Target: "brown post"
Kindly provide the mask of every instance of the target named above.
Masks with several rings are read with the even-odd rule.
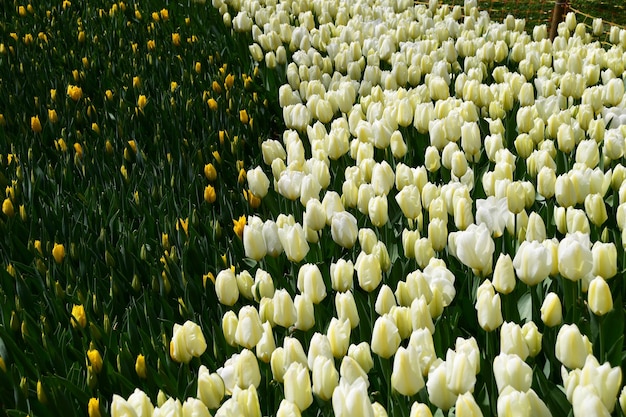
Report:
[[[570,0],[556,0],[552,15],[550,30],[550,39],[553,40],[557,35],[557,31],[559,23],[563,21],[566,14],[566,11],[569,5],[568,2]]]

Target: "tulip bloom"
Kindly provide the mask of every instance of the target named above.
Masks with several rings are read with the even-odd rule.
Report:
[[[334,214],[331,223],[331,234],[333,241],[342,247],[350,250],[355,244],[358,234],[358,228],[356,218],[350,213],[346,211],[342,211]]]
[[[210,373],[208,369],[203,365],[201,365],[198,372],[198,384],[196,397],[202,401],[209,409],[217,409],[219,406],[225,394],[225,387],[224,382],[220,376],[216,373]]]
[[[414,395],[422,389],[425,385],[416,355],[418,354],[411,348],[399,347],[394,357],[393,368],[391,379],[391,384],[394,390],[398,391],[402,395],[410,396]]]
[[[178,324],[174,324],[172,340],[170,342],[170,355],[174,361],[188,363],[192,357],[198,357],[202,355],[206,349],[207,345],[201,329],[198,325],[190,321],[186,321],[182,326]]]
[[[483,224],[479,225],[472,224],[464,231],[450,233],[448,240],[449,246],[453,249],[452,252],[463,264],[477,271],[491,271],[493,253],[495,250],[495,244],[487,227]]]
[[[582,335],[576,324],[569,325],[565,323],[558,332],[555,349],[555,354],[557,358],[562,364],[571,369],[582,368],[588,355],[592,353],[592,346],[586,335]]]
[[[385,315],[380,317],[376,320],[372,334],[371,348],[373,352],[384,358],[389,358],[394,355],[400,344],[401,340],[398,329],[394,321],[390,315]]]
[[[529,286],[533,286],[538,284],[550,275],[552,267],[552,257],[551,253],[547,248],[537,241],[524,241],[520,246],[513,260],[513,265],[518,278]]]
[[[598,276],[593,279],[589,285],[588,292],[588,304],[589,308],[595,315],[600,316],[605,315],[613,309],[613,301],[610,288],[604,278]]]

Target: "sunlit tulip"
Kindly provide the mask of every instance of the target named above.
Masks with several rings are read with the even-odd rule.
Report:
[[[593,261],[592,276],[600,276],[605,279],[611,278],[617,274],[617,250],[614,242],[604,243],[598,241],[593,244],[592,251]]]
[[[430,402],[443,410],[449,410],[455,403],[458,395],[448,388],[447,381],[447,370],[448,364],[440,359],[438,359],[430,367],[426,384]]]
[[[410,417],[431,417],[433,416],[428,405],[422,403],[414,402],[411,407],[410,413]]]
[[[276,413],[276,417],[301,417],[301,413],[297,406],[293,403],[284,399],[283,399],[279,405],[279,407]]]
[[[498,388],[498,393],[502,393],[503,389],[509,386],[518,391],[525,392],[529,390],[532,382],[532,368],[527,364],[517,355],[513,355],[501,353],[494,359],[493,368],[497,386]]]
[[[237,344],[248,349],[254,348],[261,338],[263,333],[263,327],[257,310],[252,306],[244,306],[239,310],[237,327],[235,334],[235,340]]]
[[[566,208],[575,205],[576,201],[576,190],[572,181],[570,177],[566,174],[562,174],[557,177],[555,183],[555,196],[558,204],[562,207]]]
[[[503,320],[501,309],[501,302],[499,294],[495,294],[494,288],[489,280],[485,280],[477,290],[477,297],[475,306],[477,313],[479,325],[486,331],[493,331],[502,324]]]
[[[601,417],[609,417],[610,413],[605,405],[603,404],[598,391],[591,385],[577,385],[572,396],[573,413],[575,417],[591,415]]]
[[[261,260],[266,254],[267,250],[263,234],[263,222],[258,216],[249,216],[243,232],[243,240],[245,255],[250,258],[257,260]]]
[[[229,306],[235,305],[239,297],[239,292],[236,277],[233,271],[230,269],[225,269],[219,272],[215,280],[215,290],[220,303]]]
[[[282,246],[288,259],[293,262],[300,262],[307,254],[309,250],[309,246],[306,240],[304,230],[300,224],[296,223],[295,225],[287,225],[278,229],[278,235]]]
[[[317,265],[313,264],[303,264],[299,270],[297,280],[297,287],[300,292],[309,296],[311,300],[314,304],[317,304],[323,300],[326,296],[326,288],[320,271]]]
[[[390,315],[385,315],[377,318],[373,329],[371,347],[372,351],[383,358],[389,358],[394,355],[400,344],[401,340],[398,329],[394,321]]]
[[[174,324],[173,334],[170,343],[170,355],[174,361],[187,363],[194,357],[200,357],[206,349],[207,345],[200,326],[190,321],[186,321],[183,325]]]
[[[485,199],[480,199],[476,200],[476,225],[485,224],[495,238],[502,235],[505,228],[507,219],[509,214],[507,199],[503,198],[497,199],[492,196]]]
[[[353,344],[349,346],[348,353],[347,355],[358,363],[361,368],[366,374],[370,372],[374,365],[370,346],[367,342],[362,342],[357,345]]]
[[[353,247],[358,235],[358,230],[356,218],[353,215],[346,211],[335,213],[332,219],[331,228],[331,234],[333,241],[343,247],[349,249]]]
[[[529,286],[535,286],[549,276],[552,268],[552,255],[550,251],[535,239],[533,242],[525,241],[519,247],[513,260],[513,264],[517,277]]]
[[[552,415],[545,404],[531,388],[526,392],[517,391],[512,387],[508,385],[500,394],[497,401],[497,416],[505,416],[548,417]]]
[[[271,220],[266,220],[263,225],[262,231],[265,242],[267,253],[270,256],[275,257],[282,253],[283,249],[278,233],[278,227],[276,223]]]
[[[295,328],[304,331],[311,329],[315,324],[314,305],[310,297],[306,292],[302,294],[297,294],[294,298],[294,306],[296,309],[296,313],[297,319],[294,325]]]
[[[600,365],[597,359],[592,355],[588,355],[586,359],[585,364],[581,371],[577,370],[572,371],[568,374],[571,375],[580,372],[578,384],[582,386],[587,385],[593,386],[600,397],[601,401],[611,414],[614,409],[621,384],[622,378],[622,371],[619,366],[611,367],[610,363],[606,362]],[[568,398],[572,402],[575,391]],[[566,385],[566,377],[564,377],[564,385]],[[568,394],[570,390],[566,390]]]
[[[377,288],[382,279],[382,271],[379,260],[377,258],[374,254],[367,255],[362,252],[355,266],[357,274],[359,285],[364,291],[370,292]]]
[[[340,358],[346,355],[350,342],[350,335],[351,331],[350,322],[347,320],[340,320],[334,317],[333,317],[330,322],[327,332],[327,336],[330,343],[332,353],[335,358]]]
[[[339,374],[336,369],[333,360],[319,355],[315,360],[312,367],[312,390],[315,395],[324,401],[327,401],[331,399],[333,393],[339,382]]]
[[[182,405],[179,399],[170,398],[162,404],[154,409],[154,413],[152,415],[155,417],[163,417],[168,416],[183,417]]]
[[[512,322],[506,322],[502,324],[500,332],[500,349],[501,353],[518,355],[523,361],[529,356],[529,350],[524,338],[521,327],[517,324]]]
[[[346,382],[350,384],[354,383],[356,380],[360,379],[366,382],[369,387],[369,382],[368,375],[355,359],[349,356],[344,356],[341,361],[340,369],[339,372],[340,378],[344,383]]]
[[[605,315],[613,309],[613,301],[610,288],[604,278],[598,276],[590,282],[587,295],[589,308],[595,315],[600,316]]]
[[[340,292],[336,293],[335,298],[335,307],[337,312],[337,316],[339,320],[349,320],[352,328],[357,327],[360,321],[355,300],[353,295],[351,291],[347,291],[342,293]]]
[[[182,407],[182,413],[183,417],[191,416],[198,417],[210,417],[211,415],[207,407],[203,402],[198,399],[194,398],[188,398],[183,402]]]
[[[592,346],[586,335],[582,335],[576,324],[564,324],[560,329],[557,335],[555,350],[555,354],[557,358],[562,364],[571,369],[583,368],[587,355],[592,354]]]
[[[343,259],[339,259],[336,263],[331,263],[330,267],[331,285],[335,291],[344,292],[352,289],[353,285],[354,270],[354,266],[351,260],[347,261]]]
[[[546,238],[546,227],[543,218],[539,214],[535,212],[531,212],[528,219],[528,224],[527,224],[525,240],[530,242],[534,241],[543,242]]]
[[[556,174],[554,170],[548,167],[543,166],[539,172],[537,178],[537,192],[546,198],[550,198],[555,195]]]
[[[268,321],[262,323],[263,332],[260,340],[256,345],[256,352],[257,358],[266,363],[270,361],[272,353],[276,348],[276,346],[272,329],[272,324]]]
[[[387,198],[384,194],[379,196],[375,196],[370,199],[368,203],[368,214],[371,221],[374,226],[378,227],[382,227],[387,223],[388,219],[388,203]]]
[[[415,185],[411,184],[411,185],[406,186],[397,194],[395,198],[404,216],[409,219],[414,219],[418,217],[421,213],[422,208],[421,205],[421,200],[419,190]]]
[[[297,318],[297,312],[290,294],[288,293],[286,289],[279,289],[274,293],[273,302],[273,320],[277,325],[288,328],[296,322]]]
[[[552,292],[547,294],[545,298],[541,307],[541,318],[545,325],[549,327],[553,327],[559,325],[562,321],[562,309],[561,302],[559,296],[555,293]]]
[[[522,328],[522,333],[528,347],[530,356],[534,357],[541,351],[542,345],[543,335],[539,331],[537,325],[532,321],[527,321]]]
[[[223,334],[226,342],[231,346],[237,346],[236,337],[235,339],[236,330],[238,326],[238,318],[234,311],[230,310],[223,315],[221,325]]]
[[[422,389],[425,385],[419,365],[419,363],[416,359],[416,353],[410,348],[399,347],[393,359],[393,369],[391,377],[391,387],[403,395],[410,396],[414,395]]]
[[[472,224],[465,231],[449,233],[448,245],[453,247],[453,253],[462,263],[468,267],[478,271],[491,271],[493,253],[495,249],[495,244],[487,227],[483,223],[479,226]]]
[[[415,259],[418,265],[422,268],[426,267],[431,259],[435,257],[435,253],[430,239],[424,237],[416,240],[414,250]]]
[[[589,219],[593,224],[597,226],[601,226],[608,218],[606,206],[604,200],[600,194],[588,194],[584,201],[585,211]]]
[[[284,375],[284,387],[285,399],[295,404],[299,410],[305,410],[312,404],[313,400],[309,371],[305,366],[295,361],[294,363],[290,364]]]
[[[494,287],[499,293],[508,294],[514,290],[516,282],[513,263],[510,257],[510,255],[501,253],[496,263],[493,273],[493,281],[492,283]]]
[[[459,417],[482,417],[483,414],[472,394],[469,391],[463,394],[458,396],[455,405],[455,415]]]
[[[336,417],[349,417],[358,415],[364,417],[374,417],[374,412],[368,395],[366,382],[362,379],[358,379],[351,384],[341,381],[334,391],[332,397],[333,412]]]
[[[589,236],[578,232],[572,234],[568,234],[565,238],[560,241],[558,249],[558,263],[559,273],[564,277],[570,280],[575,281],[583,279],[591,272],[593,265],[593,258],[590,246]]]
[[[446,383],[448,390],[457,395],[473,391],[476,380],[476,371],[474,366],[471,361],[470,357],[464,352],[457,352],[449,348],[446,354]]]
[[[137,388],[136,388],[132,394],[128,398],[127,403],[135,412],[137,416],[146,416],[150,415],[154,412],[154,408],[149,397],[144,392]],[[113,406],[112,407],[112,415],[114,415]]]

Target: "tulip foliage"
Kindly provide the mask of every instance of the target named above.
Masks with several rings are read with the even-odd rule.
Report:
[[[591,29],[570,12],[551,41],[544,24],[530,28],[513,16],[496,22],[472,0],[460,5],[398,1],[187,1],[164,7],[156,3],[67,2],[6,7],[1,11],[7,35],[0,42],[0,184],[7,190],[0,217],[0,415],[56,415],[58,410],[88,416],[354,416],[550,416],[625,415],[626,393],[623,382],[626,219],[626,70],[626,30],[594,20]]]

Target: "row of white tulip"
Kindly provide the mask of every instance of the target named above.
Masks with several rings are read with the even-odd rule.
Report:
[[[473,336],[444,347],[445,357],[437,357],[433,336],[437,320],[456,299],[459,279],[449,268],[456,261],[482,282],[472,294],[480,327],[497,338],[498,353],[490,364],[497,391],[497,415],[552,415],[546,404],[532,388],[533,370],[527,361],[542,353],[542,333],[555,329],[554,355],[561,365],[562,384],[575,416],[610,415],[618,402],[626,413],[626,390],[622,390],[622,370],[594,358],[591,340],[574,324],[564,323],[562,296],[554,292],[542,294],[540,317],[525,315],[523,325],[508,321],[501,300],[521,284],[532,290],[549,279],[581,283],[590,313],[599,318],[614,309],[608,280],[617,275],[619,247],[608,240],[605,224],[614,213],[620,232],[626,230],[626,170],[619,162],[626,150],[626,101],[625,96],[626,30],[612,27],[609,37],[613,45],[604,49],[571,13],[559,27],[558,36],[551,42],[545,26],[535,27],[532,34],[524,32],[524,21],[510,17],[501,23],[494,22],[470,0],[462,7],[441,6],[434,0],[427,6],[404,0],[389,2],[212,0],[227,25],[251,35],[250,55],[270,68],[284,65],[287,82],[279,88],[278,97],[287,129],[280,140],[266,140],[261,147],[265,165],[247,171],[248,190],[261,199],[271,191],[303,212],[302,217],[274,212],[275,220],[249,216],[243,233],[244,255],[261,263],[254,271],[226,269],[216,274],[215,289],[219,302],[228,309],[221,320],[225,342],[239,350],[214,372],[199,368],[197,398],[181,403],[160,395],[157,409],[137,392],[127,400],[115,396],[111,414],[126,407],[147,407],[145,416],[164,408],[180,415],[235,415],[258,416],[261,367],[269,365],[273,379],[283,387],[284,397],[275,415],[296,416],[311,406],[314,398],[331,403],[335,416],[385,416],[388,411],[369,397],[376,390],[369,378],[375,360],[393,361],[389,384],[395,392],[409,397],[425,391],[432,406],[446,411],[454,407],[457,415],[483,415],[473,395],[485,348]],[[175,327],[169,349],[173,360],[187,363],[207,348],[200,328],[191,322]],[[335,245],[348,250],[342,259],[328,260],[328,268],[302,261],[329,231]],[[266,258],[284,255],[293,265],[293,294],[261,267]],[[351,344],[354,329],[364,325],[355,299],[369,293],[375,300],[370,339]],[[386,281],[393,262],[410,261],[418,266],[391,288]],[[329,294],[334,295],[334,310],[330,323],[316,323],[316,310]],[[380,231],[395,227],[390,210],[396,203],[402,213],[399,241],[384,238]],[[423,149],[423,165],[411,167],[408,156],[414,148]],[[429,406],[414,401],[410,416],[431,416]],[[290,332],[316,330],[306,346]],[[508,253],[495,253],[504,240],[514,242]],[[542,203],[552,222],[532,210]],[[340,189],[330,188],[336,177],[342,178]],[[398,245],[397,256],[390,257],[390,245]],[[324,284],[324,274],[330,273],[330,289]],[[594,21],[594,34],[602,24]],[[372,226],[358,228],[362,220]]]

